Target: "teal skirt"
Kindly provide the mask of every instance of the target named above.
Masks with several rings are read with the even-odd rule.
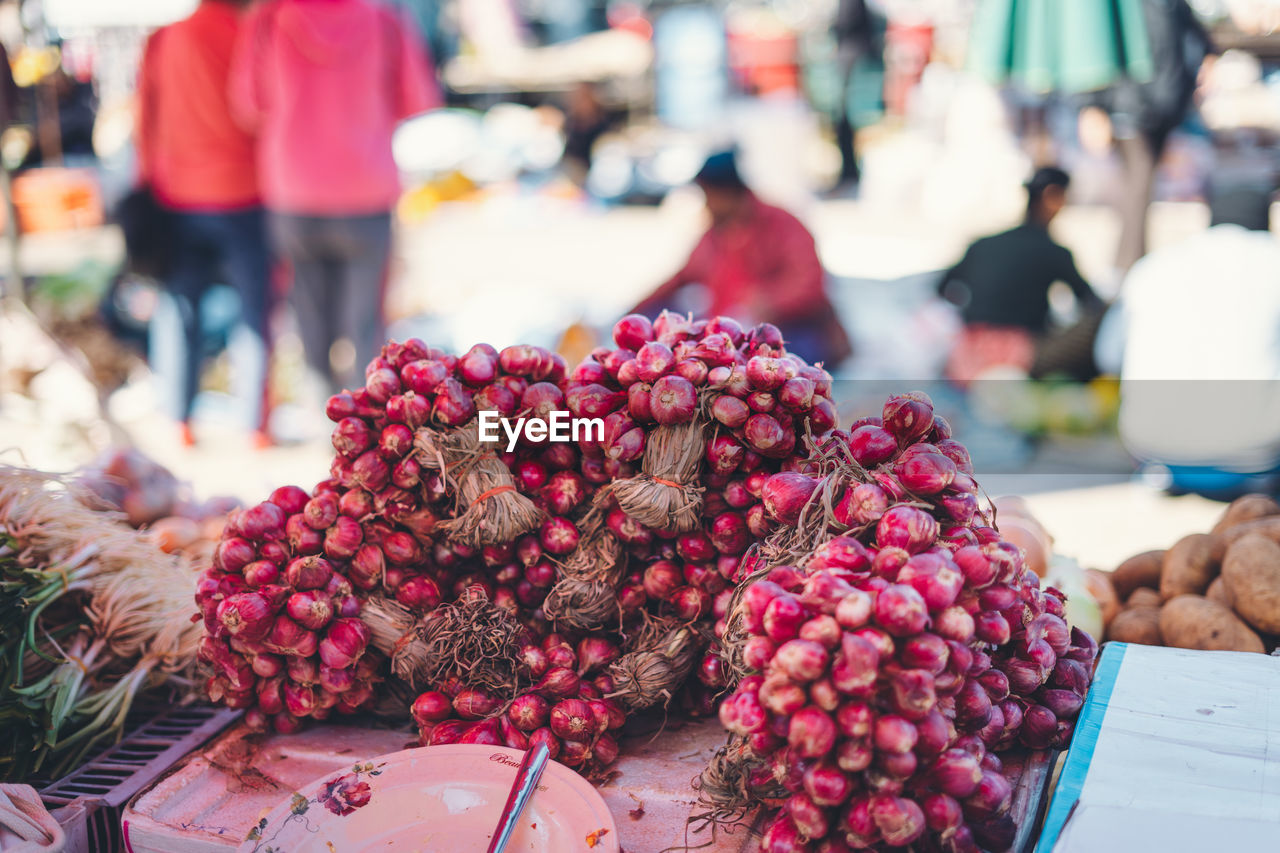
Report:
[[[1123,78],[1141,82],[1150,79],[1154,69],[1140,0],[981,0],[974,14],[966,63],[968,69],[995,84],[1009,84],[1035,92],[1079,93],[1100,90]]]

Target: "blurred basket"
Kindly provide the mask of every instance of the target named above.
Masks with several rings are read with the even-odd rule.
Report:
[[[13,178],[12,186],[13,199],[22,233],[54,232],[97,227],[104,223],[104,204],[100,186],[93,170],[50,167],[31,169]],[[0,226],[8,219],[0,206]]]
[[[131,713],[122,740],[89,759],[84,765],[59,779],[51,781],[33,781],[45,805],[66,832],[66,853],[122,853],[125,849],[120,821],[124,807],[133,796],[164,774],[182,758],[205,743],[237,719],[241,712],[219,707],[195,706],[180,708],[163,706],[137,709]]]

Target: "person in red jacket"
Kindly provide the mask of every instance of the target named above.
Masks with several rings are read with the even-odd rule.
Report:
[[[768,321],[781,329],[789,350],[811,362],[822,361],[833,367],[852,353],[849,340],[825,291],[825,275],[812,234],[797,218],[783,209],[761,202],[741,179],[733,152],[721,152],[710,156],[694,180],[703,192],[711,224],[682,268],[636,307],[637,312],[651,314],[663,308],[671,308],[680,291],[696,283],[708,289],[710,300],[707,315],[728,315],[746,326]]]
[[[193,441],[189,424],[205,348],[201,312],[202,295],[217,281],[232,285],[240,297],[240,325],[233,334],[232,361],[239,394],[248,410],[249,425],[263,435],[268,333],[270,259],[255,160],[254,137],[233,123],[226,89],[243,3],[235,0],[203,0],[190,17],[155,31],[146,42],[139,76],[136,139],[140,180],[172,215],[175,245],[165,280],[167,295],[180,319],[182,343],[155,357],[157,373],[171,387],[186,443]]]
[[[274,246],[293,268],[292,296],[309,367],[334,390],[362,385],[364,365],[376,355],[384,339],[383,296],[391,251],[392,211],[401,190],[391,148],[392,134],[400,121],[439,105],[440,100],[425,46],[415,30],[390,9],[370,0],[276,0],[255,7],[249,14],[234,60],[230,92],[239,121],[258,135],[258,160]]]

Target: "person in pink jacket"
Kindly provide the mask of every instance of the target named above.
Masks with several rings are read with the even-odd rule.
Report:
[[[384,338],[383,297],[391,250],[393,209],[401,190],[391,148],[392,134],[401,120],[438,106],[441,100],[425,47],[416,30],[389,8],[371,0],[271,0],[251,9],[240,36],[230,78],[230,99],[237,122],[256,134],[261,189],[277,251],[293,268],[292,296],[309,367],[334,390],[361,385],[364,365],[376,355]]]

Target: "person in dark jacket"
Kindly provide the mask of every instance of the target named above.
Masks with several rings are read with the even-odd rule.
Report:
[[[1004,232],[977,240],[967,250],[960,262],[944,274],[938,286],[939,294],[959,306],[966,330],[949,371],[954,379],[967,380],[993,362],[1008,363],[1031,370],[1037,345],[1046,340],[1050,329],[1049,289],[1058,282],[1068,285],[1084,313],[1093,314],[1103,303],[1079,272],[1070,251],[1054,241],[1047,228],[1065,205],[1069,177],[1066,172],[1054,167],[1042,167],[1027,184],[1028,200],[1026,217],[1020,225]]]
[[[1081,303],[1093,307],[1101,302],[1076,267],[1071,252],[1054,241],[1048,230],[1049,225],[1064,206],[1069,176],[1059,168],[1045,167],[1038,170],[1027,185],[1028,201],[1026,217],[1020,225],[999,234],[979,239],[970,246],[959,263],[946,273],[939,285],[940,294],[959,306],[966,325],[992,325],[1018,328],[1034,335],[1047,332],[1050,312],[1048,289],[1056,282],[1067,284]]]
[[[1125,184],[1119,205],[1122,227],[1115,266],[1122,273],[1146,253],[1146,228],[1156,169],[1171,133],[1183,122],[1192,104],[1201,65],[1213,49],[1208,35],[1185,0],[1142,0],[1143,17],[1151,50],[1153,74],[1144,82],[1124,81],[1103,92],[1099,99],[1112,118],[1115,143],[1124,167]]]

